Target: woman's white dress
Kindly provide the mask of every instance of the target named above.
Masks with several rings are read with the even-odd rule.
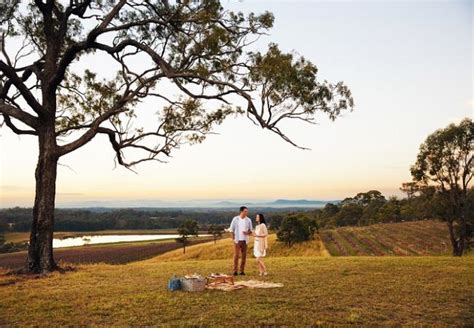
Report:
[[[257,257],[265,257],[266,255],[266,250],[267,246],[266,239],[268,237],[260,237],[262,238],[255,237],[254,244],[254,256]],[[255,234],[258,235],[264,235],[268,234],[265,224],[260,224],[256,226],[255,230]]]

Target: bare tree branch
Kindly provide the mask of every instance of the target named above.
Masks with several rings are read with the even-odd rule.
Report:
[[[34,129],[38,129],[38,119],[30,114],[27,113],[19,109],[18,108],[4,103],[0,100],[0,113],[1,113],[7,116],[12,117],[18,120]]]

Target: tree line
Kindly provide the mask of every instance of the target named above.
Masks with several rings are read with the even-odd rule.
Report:
[[[402,200],[395,197],[386,198],[380,191],[373,190],[347,198],[336,204],[329,203],[322,209],[317,210],[309,214],[309,218],[301,217],[297,219],[290,216],[273,218],[272,227],[280,232],[279,239],[291,243],[288,236],[294,235],[303,240],[312,237],[306,233],[312,227],[307,223],[312,221],[318,227],[358,226],[379,223],[409,221],[427,219],[438,219],[446,222],[454,256],[461,256],[467,250],[473,247],[474,223],[474,190],[471,184],[474,173],[474,122],[467,117],[458,124],[451,124],[430,134],[420,146],[416,161],[411,167],[412,181],[403,183],[400,189],[408,196]],[[289,232],[283,232],[288,226],[292,227]]]
[[[200,210],[162,209],[152,210],[130,209],[111,209],[107,211],[96,211],[85,209],[55,209],[55,215],[56,219],[55,224],[55,231],[88,231],[142,229],[177,229],[185,220],[190,219],[196,220],[201,224],[205,225],[216,224],[223,224],[229,221],[235,213],[230,210]],[[31,208],[17,208],[0,209],[0,226],[3,226],[3,230],[22,232],[29,231],[31,228],[32,212]]]
[[[277,233],[278,240],[285,243],[290,247],[295,243],[313,239],[315,233],[322,229],[329,229],[346,226],[366,226],[379,223],[391,223],[431,219],[445,221],[445,213],[449,210],[449,206],[442,198],[434,186],[425,187],[410,183],[404,183],[400,189],[408,194],[406,198],[389,197],[388,200],[380,191],[374,190],[356,194],[355,196],[346,198],[339,203],[328,203],[323,208],[319,209],[296,212],[285,214],[276,214],[269,218],[271,229]],[[474,247],[473,243],[474,223],[474,190],[470,189],[467,194],[466,207],[466,250]],[[460,234],[461,226],[455,223],[453,233]]]
[[[187,220],[194,220],[199,223],[201,230],[206,231],[210,225],[229,225],[232,217],[235,216],[236,211],[231,209],[214,209],[210,208],[206,209],[140,209],[128,208],[126,209],[55,209],[55,215],[56,219],[55,224],[55,231],[91,231],[114,230],[159,229],[176,229]],[[14,207],[15,208],[0,209],[0,231],[25,232],[31,230],[32,209],[28,208]],[[255,211],[262,211],[271,216],[290,212],[290,209],[255,209]]]

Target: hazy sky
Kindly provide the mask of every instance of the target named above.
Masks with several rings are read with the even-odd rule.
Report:
[[[61,159],[57,181],[58,204],[88,200],[149,199],[177,200],[198,199],[270,199],[279,198],[338,199],[371,189],[379,189],[387,195],[397,194],[400,183],[410,180],[409,167],[415,160],[419,145],[433,131],[465,117],[473,117],[473,5],[471,1],[401,1],[395,2],[373,1],[246,1],[236,3],[222,1],[226,6],[235,10],[262,12],[269,9],[275,16],[275,27],[257,46],[264,49],[269,42],[277,42],[284,51],[296,51],[318,65],[320,78],[335,81],[343,80],[352,90],[356,104],[355,110],[332,122],[319,114],[317,126],[296,122],[285,125],[286,133],[311,151],[298,150],[268,132],[263,131],[244,118],[231,119],[216,129],[219,135],[212,135],[202,144],[177,150],[168,164],[148,163],[136,167],[137,174],[120,167],[114,168],[114,154],[105,138],[99,137],[78,151]],[[34,198],[34,171],[37,154],[36,138],[26,136],[18,137],[3,127],[0,131],[1,178],[0,183],[0,206],[31,206]],[[142,119],[150,119],[151,113],[142,107]]]

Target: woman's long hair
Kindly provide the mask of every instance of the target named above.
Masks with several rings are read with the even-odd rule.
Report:
[[[261,223],[266,224],[265,218],[263,214],[259,213],[257,214],[259,218],[259,223],[261,224],[263,224]]]

